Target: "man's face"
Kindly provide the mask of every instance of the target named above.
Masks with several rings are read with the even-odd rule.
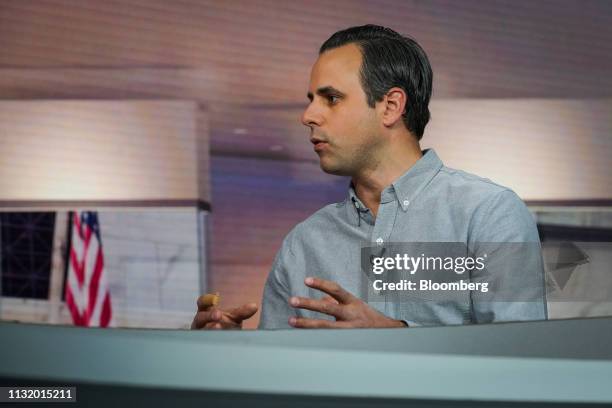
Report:
[[[353,176],[366,169],[376,165],[376,152],[381,143],[381,139],[378,135],[379,123],[375,109],[368,106],[366,96],[360,83],[360,70],[362,59],[361,51],[354,43],[323,52],[319,57],[312,68],[308,93],[310,102],[302,117],[302,122],[311,129],[311,141],[320,159],[320,166],[325,172],[338,175]]]

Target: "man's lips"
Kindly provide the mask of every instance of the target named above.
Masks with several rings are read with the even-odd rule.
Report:
[[[327,142],[316,138],[311,138],[311,142],[313,143],[315,152],[318,152],[324,149],[328,144]]]

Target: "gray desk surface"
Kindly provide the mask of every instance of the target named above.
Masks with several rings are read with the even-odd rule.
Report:
[[[116,329],[95,329],[10,323],[0,323],[0,338],[3,344],[0,350],[0,378],[24,381],[35,380],[99,385],[275,395],[296,395],[350,398],[390,398],[399,400],[557,402],[612,403],[612,318],[589,319],[447,327],[372,330],[270,331],[219,332]]]

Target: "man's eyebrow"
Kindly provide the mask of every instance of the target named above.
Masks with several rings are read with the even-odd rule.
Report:
[[[344,96],[344,93],[331,86],[324,86],[326,87],[321,87],[317,89],[316,94],[320,96],[324,97],[332,95],[339,96]],[[307,97],[311,102],[313,99],[313,94],[310,92],[308,92]]]

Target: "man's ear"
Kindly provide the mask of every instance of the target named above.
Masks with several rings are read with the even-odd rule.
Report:
[[[390,88],[387,93],[383,98],[382,103],[383,113],[383,124],[388,127],[394,126],[397,122],[402,120],[402,115],[406,112],[407,97],[406,92],[402,89],[398,87]]]

